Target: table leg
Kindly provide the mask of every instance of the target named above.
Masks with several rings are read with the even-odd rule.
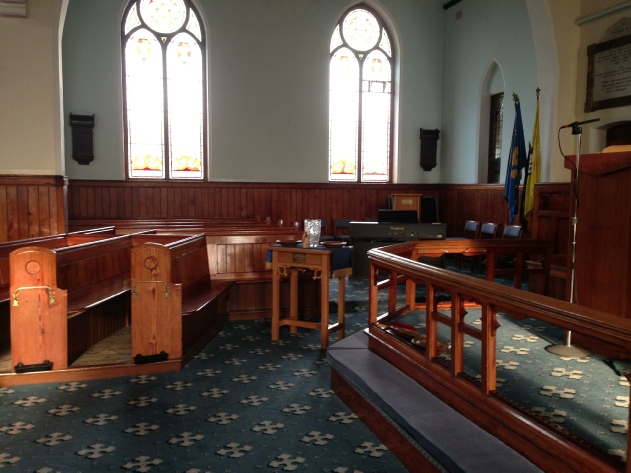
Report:
[[[343,276],[338,278],[338,324],[339,328],[338,333],[338,339],[343,339],[345,335],[345,276]]]
[[[298,320],[298,270],[294,268],[290,268],[290,308],[289,319],[293,321]],[[290,327],[290,333],[295,334],[298,332],[298,326],[291,324]]]
[[[277,341],[279,338],[280,308],[280,273],[278,267],[273,267],[272,288],[272,318],[271,331],[272,341]]]
[[[328,270],[322,272],[321,279],[321,296],[320,300],[321,310],[321,348],[326,349],[328,345],[329,325],[329,279]]]

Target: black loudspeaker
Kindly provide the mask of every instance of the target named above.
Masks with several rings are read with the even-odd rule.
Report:
[[[72,131],[72,141],[73,151],[72,156],[80,165],[87,165],[94,159],[93,142],[94,115],[77,115],[70,113],[70,123]]]
[[[437,142],[439,138],[440,131],[438,129],[434,130],[430,130],[420,129],[420,142],[421,140],[420,164],[423,170],[430,171],[437,165]]]
[[[421,223],[439,223],[437,202],[435,196],[423,196],[421,200]]]

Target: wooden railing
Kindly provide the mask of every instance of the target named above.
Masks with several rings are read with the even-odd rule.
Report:
[[[528,317],[595,338],[604,343],[614,345],[631,356],[631,321],[626,319],[541,295],[531,293],[417,262],[417,257],[429,247],[436,246],[436,242],[421,241],[400,244],[368,252],[370,265],[369,348],[410,376],[427,389],[546,471],[564,472],[569,471],[630,472],[631,468],[621,464],[584,446],[513,405],[496,393],[496,333],[499,327],[497,317],[498,311],[519,320]],[[416,308],[414,297],[418,283],[424,285],[426,290],[426,349],[422,352],[384,329],[384,324],[396,316]],[[464,335],[481,341],[479,383],[464,371]],[[451,332],[451,361],[447,364],[436,362],[439,351],[438,329],[439,323],[448,326]],[[466,317],[465,307],[472,302],[480,306],[481,327],[474,326]],[[386,313],[378,314],[377,297],[379,290],[388,290],[388,307]],[[406,283],[406,303],[399,306],[395,297],[398,283]],[[437,292],[449,293],[451,301],[450,308],[439,307]],[[488,241],[489,248],[497,243]]]

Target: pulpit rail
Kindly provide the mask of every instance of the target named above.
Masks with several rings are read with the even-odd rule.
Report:
[[[631,472],[631,468],[564,435],[549,424],[529,414],[496,392],[496,337],[499,326],[496,315],[500,312],[516,319],[532,318],[564,329],[582,333],[617,347],[620,352],[631,354],[631,321],[621,317],[426,264],[417,261],[422,256],[475,251],[486,256],[512,252],[544,254],[544,267],[549,271],[550,242],[524,239],[518,242],[491,241],[481,243],[442,241],[423,241],[403,243],[369,251],[369,348],[391,363],[447,403],[547,471],[574,471]],[[416,309],[426,311],[426,347],[423,352],[383,328],[398,315]],[[482,342],[479,354],[480,377],[477,381],[464,372],[465,334]],[[451,335],[451,360],[447,363],[440,362],[438,332],[439,324],[448,325]],[[473,304],[480,308],[481,327],[474,329],[467,319],[467,308]],[[379,314],[377,296],[380,289],[388,292],[387,312]],[[406,286],[405,305],[397,305],[397,284],[404,281]],[[416,305],[416,285],[425,285],[426,299],[424,304]],[[438,293],[450,294],[450,304],[438,303]]]

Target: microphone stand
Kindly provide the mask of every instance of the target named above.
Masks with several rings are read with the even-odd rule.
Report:
[[[575,169],[574,192],[574,212],[572,220],[572,241],[571,264],[570,291],[569,303],[574,303],[575,283],[576,242],[577,226],[578,194],[579,172],[580,153],[582,130],[580,124],[576,122],[570,125],[572,128],[572,134],[577,136]],[[571,330],[565,330],[565,340],[563,344],[551,345],[546,347],[547,351],[560,357],[577,358],[583,358],[587,357],[591,354],[582,348],[576,347],[571,344]]]

